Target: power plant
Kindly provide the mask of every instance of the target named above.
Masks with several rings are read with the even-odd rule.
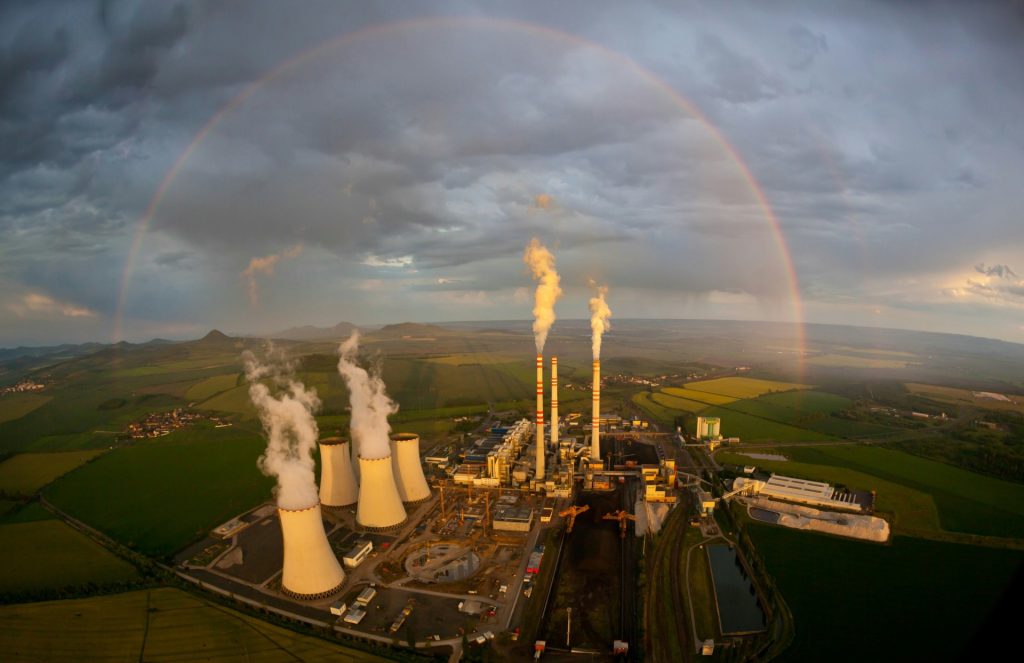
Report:
[[[374,531],[387,531],[396,529],[406,523],[407,516],[396,481],[393,469],[392,456],[388,455],[383,458],[375,459],[359,457],[360,476],[361,476],[356,517],[356,521],[361,527]]]
[[[399,433],[391,436],[390,441],[393,466],[393,473],[401,501],[406,504],[414,504],[422,502],[430,498],[431,492],[424,474],[420,458],[420,439],[418,435],[410,433]]]
[[[354,472],[351,457],[351,446],[348,441],[340,437],[328,437],[320,440],[319,444],[321,460],[321,470],[319,492],[320,501],[323,508],[334,509],[349,506],[357,502],[358,494],[358,486]]]
[[[295,510],[278,508],[284,545],[283,571],[281,581],[281,588],[284,593],[294,598],[309,600],[326,598],[336,593],[341,587],[345,579],[345,575],[328,541],[323,525],[320,504],[318,503],[304,509]]]

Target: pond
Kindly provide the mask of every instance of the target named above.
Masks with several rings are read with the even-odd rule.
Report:
[[[759,604],[751,582],[740,565],[735,551],[725,544],[707,546],[707,550],[712,572],[722,634],[737,634],[765,631],[764,614]]]
[[[756,520],[772,524],[778,524],[780,518],[780,514],[774,511],[753,507],[749,511],[750,516]]]

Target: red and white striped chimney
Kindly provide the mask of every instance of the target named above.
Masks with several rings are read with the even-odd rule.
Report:
[[[536,358],[537,378],[537,399],[536,422],[536,466],[535,479],[539,481],[544,479],[545,473],[544,425],[543,381],[543,357],[539,353]]]
[[[558,438],[559,433],[558,428],[558,362],[557,357],[552,357],[551,364],[551,397],[550,434],[551,445],[557,452]]]
[[[592,406],[593,407],[592,418],[591,453],[591,460],[595,462],[600,461],[600,434],[599,430],[600,420],[600,360],[593,360],[593,367]]]

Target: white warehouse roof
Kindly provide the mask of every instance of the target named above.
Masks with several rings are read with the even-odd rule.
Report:
[[[773,474],[763,487],[762,492],[777,495],[784,498],[798,499],[831,500],[834,490],[832,486],[827,483],[800,479]]]

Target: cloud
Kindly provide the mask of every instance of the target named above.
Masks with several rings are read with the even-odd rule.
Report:
[[[70,303],[56,300],[48,295],[36,292],[25,294],[18,300],[9,304],[8,309],[20,318],[38,318],[43,319],[59,317],[72,318],[92,318],[97,316],[96,312],[90,309]]]
[[[536,209],[543,210],[549,210],[554,204],[554,199],[550,194],[543,193],[535,195],[533,205]]]
[[[388,258],[374,255],[369,255],[363,262],[366,266],[389,268],[402,268],[411,266],[413,263],[413,257],[409,255],[392,257]]]
[[[1009,266],[1000,264],[995,264],[987,267],[984,263],[980,263],[974,267],[978,273],[988,276],[995,276],[1004,279],[1008,279],[1015,278],[1017,275]]]
[[[281,260],[295,258],[303,252],[302,244],[296,244],[280,253],[251,258],[248,265],[241,275],[247,282],[250,301],[254,306],[258,303],[259,295],[257,275],[272,276],[276,266]]]

